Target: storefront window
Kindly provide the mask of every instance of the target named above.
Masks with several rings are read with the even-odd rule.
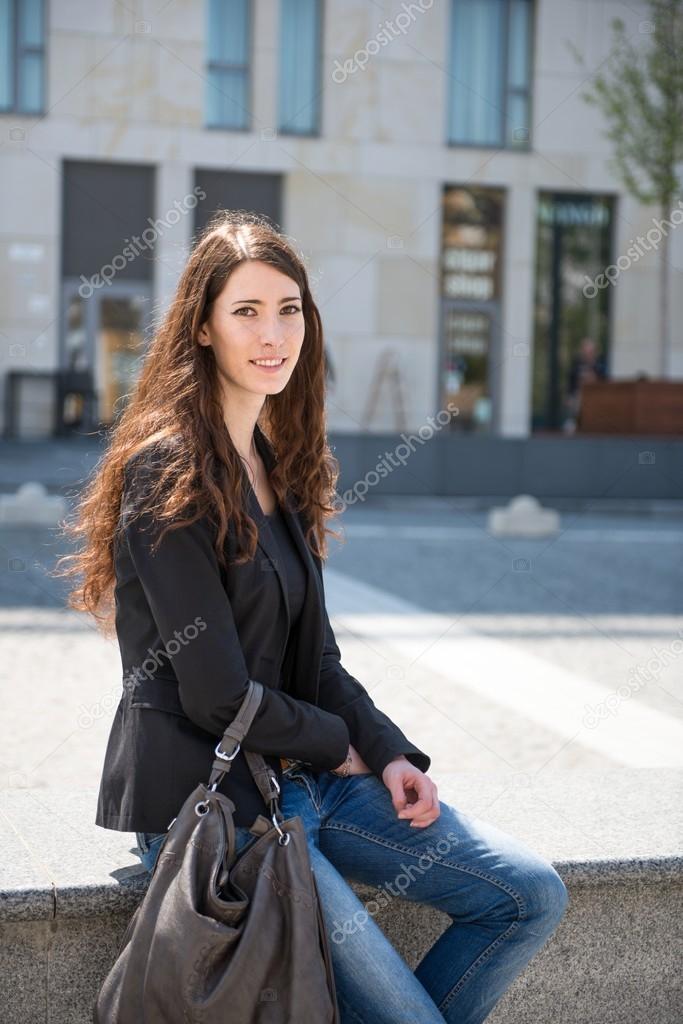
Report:
[[[470,187],[446,187],[444,195],[441,289],[442,299],[441,360],[440,376],[441,408],[447,408],[450,401],[458,407],[458,413],[451,421],[452,430],[491,430],[496,401],[497,377],[495,370],[499,346],[503,197],[502,190]]]
[[[99,347],[101,361],[100,402],[100,420],[107,423],[113,422],[123,410],[123,400],[133,389],[140,366],[140,361],[144,353],[144,321],[146,296],[104,297],[100,304]]]
[[[151,293],[144,281],[137,288],[130,284],[112,284],[104,295],[100,288],[86,298],[78,294],[78,282],[66,283],[64,295],[64,351],[60,375],[62,392],[61,426],[65,428],[96,429],[99,425],[113,423],[123,410],[127,396],[133,391],[145,351],[146,335],[150,325]]]

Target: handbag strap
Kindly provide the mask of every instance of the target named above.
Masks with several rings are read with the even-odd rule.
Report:
[[[263,684],[249,678],[247,693],[233,721],[227,726],[221,739],[215,749],[216,756],[212,764],[209,787],[217,785],[230,770],[234,759],[262,701],[264,693]],[[275,774],[261,754],[245,750],[244,754],[247,765],[266,804],[273,810],[272,804],[277,801],[279,790]]]

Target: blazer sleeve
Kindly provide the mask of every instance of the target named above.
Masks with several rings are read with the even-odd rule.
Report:
[[[318,705],[343,717],[348,726],[351,742],[368,766],[380,779],[384,767],[397,756],[403,755],[423,772],[427,771],[431,763],[430,756],[413,744],[393,721],[377,707],[361,683],[346,670],[341,663],[340,653],[324,602],[325,635],[319,682]],[[324,595],[322,564],[319,558],[313,557],[320,577]]]
[[[236,715],[247,692],[249,675],[234,619],[231,604],[223,583],[209,525],[203,517],[192,524],[168,530],[153,555],[150,549],[161,528],[147,510],[129,523],[124,515],[123,535],[154,620],[178,681],[180,702],[189,718],[200,727],[219,738]],[[241,746],[254,752],[306,760],[317,770],[336,768],[345,760],[350,740],[347,724],[342,716],[265,685],[263,699]],[[135,503],[140,494],[140,487],[152,478],[148,459],[131,471],[132,481],[127,491]],[[183,641],[184,629],[192,624],[197,635]]]

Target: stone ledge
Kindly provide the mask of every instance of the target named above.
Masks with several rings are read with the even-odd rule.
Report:
[[[584,773],[545,773],[539,778],[523,775],[500,776],[432,773],[442,800],[510,832],[551,860],[566,882],[584,885],[617,884],[683,879],[683,777],[676,770],[626,771],[597,776]],[[54,919],[133,910],[146,888],[147,876],[136,853],[135,833],[104,830],[94,824],[97,790],[16,789],[0,792],[0,921]]]
[[[444,801],[507,830],[553,861],[569,888],[570,908],[555,935],[520,976],[486,1021],[490,1024],[677,1024],[683,1017],[683,1002],[677,962],[683,906],[683,830],[681,823],[683,780],[674,770],[624,771],[598,777],[580,773],[544,774],[540,779],[518,774],[506,777],[431,774]],[[94,825],[97,791],[5,790],[0,796],[0,1003],[12,1024],[91,1024],[94,997],[116,954],[130,915],[145,892],[148,877],[136,854],[135,834],[101,829]],[[445,913],[397,897],[377,913],[376,921],[412,969],[451,921]],[[363,901],[377,891],[354,882],[352,886]]]

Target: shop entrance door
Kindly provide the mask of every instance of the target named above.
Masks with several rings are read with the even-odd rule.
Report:
[[[459,410],[451,421],[451,430],[497,433],[497,411],[499,407],[499,361],[497,355],[500,351],[500,304],[496,301],[480,303],[446,299],[442,301],[441,332],[441,405],[446,409],[451,401]]]
[[[121,282],[95,290],[85,299],[79,292],[82,282],[66,282],[64,287],[61,374],[62,384],[58,413],[63,429],[94,430],[114,423],[120,414],[137,378],[144,353],[151,312],[151,287],[146,283]]]
[[[610,196],[578,194],[539,193],[537,214],[537,238],[532,429],[545,431],[574,430],[579,394],[577,386],[579,359],[586,348],[594,347],[596,372],[600,375],[606,374],[609,361],[610,308],[611,288],[589,287],[609,263],[612,246],[613,200]]]

